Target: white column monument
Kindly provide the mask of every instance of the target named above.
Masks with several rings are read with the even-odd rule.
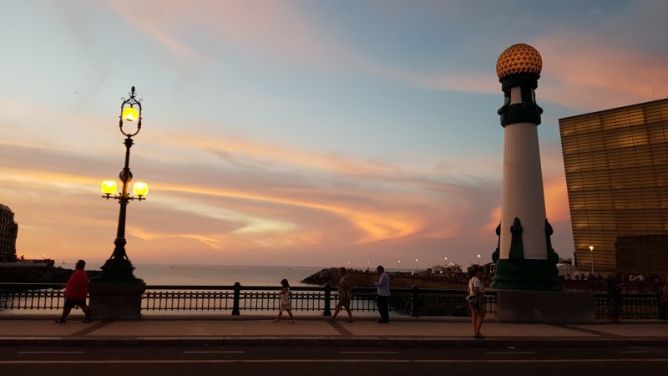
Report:
[[[501,221],[496,231],[499,238],[497,248],[493,255],[496,268],[492,286],[496,291],[496,304],[497,318],[502,321],[523,322],[586,322],[594,319],[594,306],[593,295],[589,292],[560,291],[557,268],[558,256],[552,248],[550,238],[553,230],[546,218],[537,128],[541,121],[542,110],[536,103],[535,91],[542,67],[542,59],[537,50],[527,44],[515,44],[504,51],[499,57],[496,68],[505,98],[504,104],[498,111],[504,131],[504,146]]]
[[[542,67],[542,60],[538,51],[527,44],[515,44],[507,49],[499,56],[496,68],[505,98],[504,104],[498,111],[504,131],[504,147],[501,222],[497,233],[500,237],[499,247],[493,256],[497,269],[493,285],[494,288],[531,290],[559,290],[556,265],[558,256],[551,247],[550,238],[552,230],[546,218],[537,127],[540,123],[543,110],[536,103],[535,91]]]

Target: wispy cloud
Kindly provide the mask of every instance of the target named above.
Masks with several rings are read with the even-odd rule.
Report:
[[[536,41],[535,45],[539,48],[544,60],[543,79],[540,90],[540,95],[549,101],[580,109],[601,109],[658,99],[668,96],[668,55],[653,54],[628,48],[612,47],[606,44],[599,38],[573,33],[563,32],[546,36]]]
[[[195,39],[204,38],[215,44],[219,50],[228,47],[253,52],[261,51],[281,60],[294,61],[332,67],[345,51],[337,42],[321,32],[294,2],[284,1],[199,1],[196,8],[190,1],[179,0],[132,2],[117,0],[111,0],[112,9],[134,27],[149,36],[159,44],[180,58],[193,63],[201,63],[210,59],[211,50],[205,52],[196,47]]]

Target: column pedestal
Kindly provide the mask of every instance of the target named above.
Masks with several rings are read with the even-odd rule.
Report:
[[[581,291],[541,291],[519,290],[496,290],[497,294],[496,308],[498,320],[502,322],[537,323],[580,323],[593,322],[595,318],[594,293]]]
[[[129,282],[91,281],[89,285],[90,295],[90,306],[93,318],[96,320],[141,320],[141,300],[146,284],[141,279]]]

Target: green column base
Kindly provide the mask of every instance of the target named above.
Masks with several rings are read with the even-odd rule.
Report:
[[[523,259],[519,260],[499,259],[496,263],[496,270],[491,287],[497,289],[522,290],[560,290],[558,275],[558,271],[555,263],[545,260]]]

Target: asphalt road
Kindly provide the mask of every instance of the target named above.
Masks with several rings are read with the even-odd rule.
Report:
[[[152,347],[18,347],[0,346],[0,375],[45,375],[54,376],[78,374],[99,376],[160,375],[307,375],[311,376],[344,375],[412,375],[417,373],[447,375],[538,375],[543,376],[576,374],[599,375],[664,374],[668,368],[668,346],[658,347],[589,347],[567,348],[519,348],[515,347],[443,349],[423,348],[384,348],[284,347],[251,346],[241,347],[180,347],[174,346]]]

